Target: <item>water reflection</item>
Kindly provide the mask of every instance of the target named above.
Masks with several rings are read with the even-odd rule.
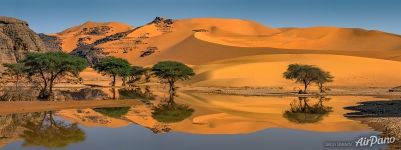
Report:
[[[205,94],[197,93],[178,93],[178,96],[170,95],[166,97],[166,93],[141,87],[130,87],[116,90],[116,96],[120,99],[149,99],[153,96],[154,100],[129,107],[122,107],[70,109],[60,110],[55,113],[56,117],[50,112],[4,115],[0,117],[0,146],[9,145],[6,149],[19,149],[23,146],[38,146],[51,148],[62,147],[68,147],[68,149],[98,149],[97,145],[102,145],[102,149],[112,149],[106,146],[111,144],[110,138],[117,139],[113,143],[120,142],[117,147],[132,144],[133,139],[141,140],[147,139],[138,143],[154,145],[156,138],[165,137],[162,142],[174,135],[184,133],[192,134],[182,134],[184,138],[203,135],[207,136],[205,144],[209,143],[211,138],[217,138],[212,134],[228,135],[221,140],[232,141],[229,138],[241,135],[247,136],[243,139],[252,139],[248,135],[259,135],[260,143],[264,143],[270,138],[282,137],[287,131],[301,131],[305,133],[320,134],[322,140],[326,140],[334,134],[342,132],[358,131],[362,133],[369,130],[368,126],[359,123],[359,122],[347,119],[342,115],[348,112],[342,107],[352,105],[362,100],[374,99],[370,97],[341,97],[335,96],[331,98],[321,97],[317,98],[295,97],[261,97]],[[271,131],[275,129],[280,129],[276,133],[260,134],[266,131]],[[142,133],[147,135],[146,138],[131,129],[136,128]],[[108,95],[109,88],[101,89]],[[292,142],[302,142],[298,138]],[[249,147],[255,144],[245,143]],[[169,134],[153,135],[166,132]],[[345,138],[338,138],[332,140],[342,140]],[[211,145],[219,145],[222,143],[215,143]],[[289,138],[293,134],[286,134]],[[100,142],[99,138],[106,138]],[[77,122],[79,125],[69,122]],[[200,142],[195,139],[194,143]],[[166,145],[171,147],[173,144]],[[271,145],[265,144],[266,147]]]
[[[332,112],[332,107],[325,106],[324,107],[323,102],[328,101],[331,99],[329,98],[321,97],[317,98],[318,102],[314,104],[310,105],[310,100],[313,98],[307,97],[298,97],[298,100],[294,100],[290,105],[290,109],[285,111],[283,115],[283,117],[287,118],[289,121],[301,124],[311,123],[315,123],[320,121],[331,112]]]
[[[106,116],[107,116],[115,118],[120,118],[129,112],[129,111],[131,107],[110,107],[106,108],[94,108],[93,110]]]
[[[169,98],[163,101],[158,105],[154,107],[153,108],[152,117],[156,120],[163,123],[170,123],[179,122],[191,116],[194,111],[194,109],[190,108],[188,105],[178,104],[174,101],[175,94],[170,94]]]
[[[47,112],[43,112],[43,119],[35,121],[29,121],[23,126],[27,129],[19,136],[25,140],[23,146],[42,146],[50,148],[58,148],[65,147],[72,143],[77,143],[83,141],[85,138],[85,133],[80,129],[76,123],[68,123],[64,121],[60,120],[55,120],[53,116],[53,112],[49,111],[45,111]]]
[[[50,148],[60,148],[68,146],[69,144],[81,142],[85,140],[85,133],[80,129],[76,123],[71,123],[61,120],[56,120],[53,115],[53,112],[49,111],[32,113],[22,114],[17,114],[1,116],[1,122],[4,123],[1,127],[1,134],[2,140],[9,140],[21,138],[25,141],[21,146],[29,147],[33,146],[37,147],[38,146]]]

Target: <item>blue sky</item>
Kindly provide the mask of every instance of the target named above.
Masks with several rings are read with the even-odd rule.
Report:
[[[394,33],[401,34],[401,0],[1,0],[0,5],[0,15],[15,17],[29,22],[31,28],[37,32],[46,33],[52,33],[61,31],[69,27],[80,24],[87,21],[117,21],[127,23],[134,26],[139,26],[151,21],[154,17],[159,16],[176,19],[183,18],[206,17],[231,18],[236,18],[252,20],[259,22],[267,26],[278,27],[294,27],[327,26],[351,27],[385,31]]]

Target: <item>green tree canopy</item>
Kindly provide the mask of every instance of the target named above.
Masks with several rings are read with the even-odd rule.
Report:
[[[331,72],[321,71],[320,71],[318,75],[316,80],[316,84],[317,84],[320,90],[320,92],[323,92],[321,93],[325,92],[325,88],[326,89],[324,85],[324,84],[329,82],[333,82],[333,78],[335,78],[329,73]]]
[[[174,93],[175,89],[175,82],[179,80],[186,80],[195,75],[194,71],[189,67],[182,63],[173,61],[165,61],[157,63],[153,66],[152,70],[157,77],[163,81],[169,84],[170,89],[170,93]]]
[[[52,95],[53,91],[54,82],[59,79],[69,76],[79,78],[79,73],[87,67],[87,61],[82,58],[77,56],[73,56],[63,52],[47,52],[45,53],[29,53],[26,58],[23,62],[25,64],[26,70],[29,76],[31,81],[33,81],[38,84],[41,88],[39,98],[48,98]],[[39,78],[38,82],[34,81]]]
[[[331,82],[333,77],[331,76],[329,72],[324,71],[318,67],[311,65],[294,64],[290,64],[287,69],[287,71],[283,73],[284,78],[291,80],[293,80],[297,83],[300,83],[304,85],[304,89],[303,93],[307,93],[307,89],[310,84],[313,83],[322,84],[322,85],[327,82]]]
[[[113,78],[113,80],[111,84],[114,88],[116,81],[116,77],[120,76],[121,77],[126,77],[130,74],[132,69],[130,64],[127,60],[120,58],[111,57],[107,57],[107,58],[102,59],[99,63],[95,64],[94,69],[100,73],[104,75],[108,75]]]

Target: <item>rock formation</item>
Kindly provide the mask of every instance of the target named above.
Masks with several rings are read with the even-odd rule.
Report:
[[[41,51],[46,51],[46,46],[37,34],[28,27],[28,23],[14,18],[0,16],[0,63],[10,63],[19,61],[23,59],[28,52]]]
[[[47,35],[42,33],[39,33],[38,35],[44,43],[46,47],[47,50],[60,51],[62,50],[61,46],[61,42],[59,38],[56,37],[51,35]]]

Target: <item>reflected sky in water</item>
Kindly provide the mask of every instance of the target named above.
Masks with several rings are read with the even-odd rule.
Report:
[[[234,150],[253,149],[258,149],[262,150],[267,149],[323,149],[323,143],[327,141],[343,141],[346,139],[356,139],[363,135],[375,135],[378,133],[372,132],[352,132],[348,133],[344,132],[336,133],[326,133],[302,131],[298,130],[280,129],[269,129],[259,132],[251,134],[229,135],[198,135],[174,132],[166,134],[154,134],[145,128],[137,125],[130,125],[130,126],[119,128],[91,127],[93,128],[84,127],[80,128],[86,132],[86,140],[80,143],[74,144],[70,144],[67,149],[96,149],[100,150],[121,149],[125,149],[129,148],[134,149],[192,149],[196,150],[213,149],[230,149]],[[20,145],[24,142],[18,141],[6,146],[4,149],[11,150],[20,149]],[[37,148],[27,148],[30,149],[39,149]]]

